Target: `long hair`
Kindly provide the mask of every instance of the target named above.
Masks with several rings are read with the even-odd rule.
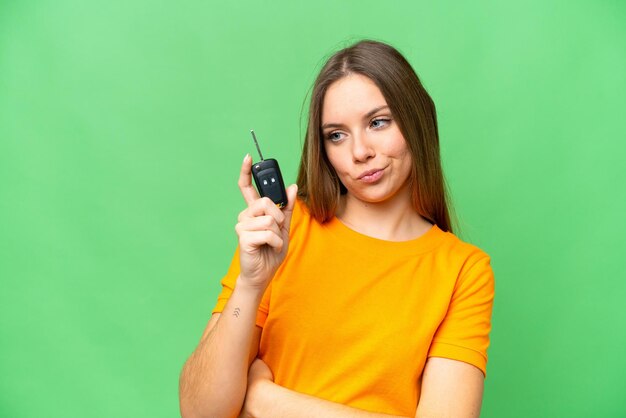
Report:
[[[363,40],[332,55],[321,70],[314,84],[311,95],[307,128],[297,181],[299,189],[298,195],[305,202],[311,213],[318,221],[325,222],[334,216],[341,196],[346,190],[328,159],[322,142],[321,113],[325,95],[330,85],[349,74],[360,74],[369,78],[377,85],[383,95],[412,155],[412,168],[409,178],[413,207],[421,216],[445,231],[452,231],[448,206],[448,198],[440,158],[439,141],[435,105],[407,60],[393,47],[377,41]]]

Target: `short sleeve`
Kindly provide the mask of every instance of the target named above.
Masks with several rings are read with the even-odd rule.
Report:
[[[217,301],[212,313],[221,313],[233,292],[238,277],[240,272],[239,257],[239,248],[237,248],[234,255],[229,268],[226,274],[221,281],[222,289],[218,296]],[[272,284],[270,282],[264,294],[257,313],[256,324],[257,325],[263,328],[269,311],[269,296],[270,298]]]
[[[495,286],[494,277],[489,257],[481,252],[475,256],[468,259],[461,271],[446,315],[436,332],[427,357],[442,357],[462,361],[476,366],[486,375],[487,351],[489,344],[489,335],[491,328],[491,318]]]

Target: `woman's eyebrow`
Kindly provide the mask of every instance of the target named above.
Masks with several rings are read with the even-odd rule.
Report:
[[[368,119],[375,114],[380,111],[386,108],[388,109],[390,107],[387,105],[383,105],[375,108],[366,113],[363,117],[363,119]],[[336,128],[341,127],[344,125],[337,123],[326,123],[321,126],[321,130],[328,128]]]
[[[343,126],[342,124],[334,123],[326,123],[321,126],[321,128],[322,130],[328,128],[338,128]]]
[[[373,109],[366,114],[365,114],[363,118],[366,119],[370,118],[372,116],[381,110],[382,110],[390,107],[387,105],[383,105]]]

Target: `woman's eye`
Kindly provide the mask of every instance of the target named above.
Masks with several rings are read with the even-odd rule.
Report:
[[[370,126],[373,128],[381,128],[388,125],[390,121],[390,119],[383,118],[379,118],[371,121]]]
[[[336,142],[342,139],[342,135],[341,132],[331,132],[326,135],[326,137],[327,139],[333,142]]]

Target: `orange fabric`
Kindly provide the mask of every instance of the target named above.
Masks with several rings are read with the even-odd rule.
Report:
[[[460,360],[478,367],[485,373],[494,289],[494,280],[488,256],[479,249],[434,226],[427,233],[415,240],[403,242],[389,242],[362,235],[348,228],[335,218],[321,225],[310,216],[304,204],[298,200],[292,217],[290,247],[286,258],[275,275],[263,298],[257,318],[257,325],[263,327],[259,355],[273,371],[276,383],[292,390],[373,412],[413,416],[419,399],[422,373],[427,357],[434,356]],[[221,312],[233,289],[239,270],[237,252],[228,272],[222,281],[223,289],[213,312]]]

